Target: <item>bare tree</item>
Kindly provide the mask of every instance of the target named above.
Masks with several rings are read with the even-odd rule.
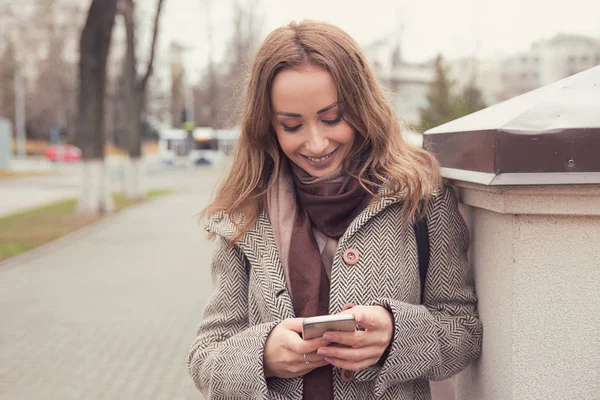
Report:
[[[141,183],[140,169],[141,165],[142,147],[141,135],[142,127],[142,120],[145,116],[148,81],[152,74],[161,12],[165,0],[158,0],[153,26],[151,47],[145,73],[139,77],[137,71],[135,7],[134,0],[124,0],[122,10],[126,28],[126,51],[124,71],[125,97],[128,118],[127,127],[127,147],[131,163],[125,167],[126,195],[130,198],[142,198],[144,194]]]
[[[209,54],[209,62],[201,82],[195,89],[196,111],[199,121],[218,128],[230,126],[235,123],[236,111],[240,108],[238,103],[243,97],[243,86],[251,59],[259,43],[263,22],[260,11],[261,0],[244,1],[238,0],[232,0],[233,16],[232,22],[233,33],[227,46],[226,57],[219,66],[214,63],[213,59]]]
[[[15,70],[23,77],[25,89],[26,124],[28,137],[46,139],[50,128],[59,126],[73,133],[76,111],[77,84],[76,73],[77,44],[84,13],[80,0],[47,0],[40,3],[32,1],[14,1],[6,0],[0,8],[0,45],[14,44]]]
[[[12,41],[8,41],[8,42],[0,56],[0,116],[9,119],[11,123],[14,127],[15,113],[15,75],[17,67],[16,63],[14,46]]]
[[[80,41],[79,86],[77,129],[75,142],[83,150],[84,170],[84,176],[82,180],[82,190],[78,205],[78,212],[92,214],[102,214],[112,210],[113,206],[108,187],[108,175],[104,161],[104,148],[105,144],[104,125],[106,74],[106,67],[111,39],[112,30],[117,9],[117,0],[93,0],[90,6],[85,26],[82,32]]]

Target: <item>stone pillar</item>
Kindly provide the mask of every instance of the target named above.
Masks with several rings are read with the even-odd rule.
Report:
[[[425,133],[424,147],[435,155],[442,166],[443,175],[456,187],[463,214],[471,232],[470,260],[479,300],[478,306],[484,329],[482,357],[457,377],[457,400],[509,400],[600,399],[600,66],[555,83],[435,128]]]
[[[454,181],[463,214],[470,229],[472,239],[470,255],[479,301],[478,306],[484,329],[482,358],[458,376],[458,399],[512,400],[533,399],[600,399],[600,261],[600,185],[578,185],[491,187],[458,181]]]

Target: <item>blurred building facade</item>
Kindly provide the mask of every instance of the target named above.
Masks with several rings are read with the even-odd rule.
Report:
[[[600,64],[600,39],[576,35],[559,34],[551,39],[535,42],[527,52],[516,54],[503,60],[501,78],[505,89],[500,95],[499,100],[504,100],[586,70]]]
[[[449,62],[451,76],[457,83],[458,88],[464,86],[470,77],[474,74],[488,104],[494,104],[522,94],[591,68],[600,64],[600,39],[578,35],[558,34],[551,38],[534,42],[527,51],[513,54],[502,58],[483,60],[468,58],[453,60]]]
[[[399,117],[406,123],[410,125],[419,125],[419,109],[427,105],[426,95],[430,84],[434,78],[434,62],[416,63],[409,63],[402,59],[401,42],[394,37],[390,37],[375,42],[363,48],[370,61],[375,73],[381,84],[385,87]]]
[[[519,95],[588,69],[600,64],[600,39],[578,35],[558,34],[555,37],[534,42],[527,51],[497,58],[481,59],[469,57],[445,60],[450,79],[454,81],[456,90],[461,90],[473,80],[480,89],[486,104],[491,105]],[[419,126],[419,109],[427,105],[426,97],[429,86],[434,79],[434,59],[421,63],[406,62],[402,57],[400,40],[393,36],[375,42],[363,48],[379,80],[389,92],[390,99],[401,119],[410,125]]]

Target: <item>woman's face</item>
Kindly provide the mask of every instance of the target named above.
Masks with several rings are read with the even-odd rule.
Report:
[[[271,95],[271,121],[276,133],[278,141],[283,151],[290,160],[313,177],[322,177],[332,172],[339,167],[352,148],[355,138],[355,132],[342,117],[337,102],[337,91],[332,75],[322,68],[314,65],[304,65],[280,71],[274,79]]]

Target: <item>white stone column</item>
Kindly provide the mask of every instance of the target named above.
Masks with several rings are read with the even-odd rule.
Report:
[[[482,357],[458,376],[457,398],[465,400],[517,400],[600,399],[600,185],[490,186],[454,181],[462,211],[471,233],[470,261],[474,271],[480,316],[484,327]]]

